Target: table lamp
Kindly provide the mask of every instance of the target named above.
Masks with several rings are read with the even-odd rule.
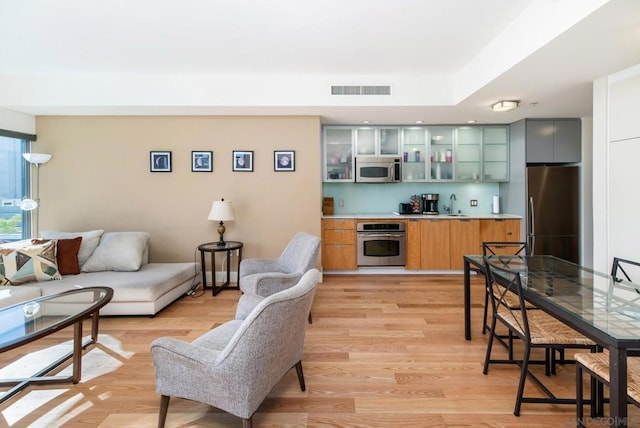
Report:
[[[207,219],[214,221],[220,221],[217,229],[220,238],[217,244],[219,246],[225,246],[226,244],[223,237],[225,230],[224,221],[230,221],[234,220],[234,215],[231,203],[230,201],[225,201],[223,197],[220,201],[214,201]]]

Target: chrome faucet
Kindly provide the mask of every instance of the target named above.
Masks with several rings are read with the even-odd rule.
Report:
[[[450,196],[450,202],[449,209],[451,214],[455,214],[456,213],[454,209],[454,201],[457,201],[457,198],[454,192]]]

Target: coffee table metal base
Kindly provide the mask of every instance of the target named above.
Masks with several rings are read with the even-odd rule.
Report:
[[[83,322],[86,318],[78,319],[74,324],[73,349],[69,352],[44,368],[35,373],[30,377],[26,378],[0,379],[0,387],[13,386],[11,388],[0,395],[0,404],[8,400],[29,386],[34,385],[69,383],[77,384],[81,380],[82,364],[82,353],[85,348],[97,342],[99,317],[98,310],[92,314],[91,337],[87,340],[83,342],[82,338]],[[62,365],[72,358],[72,376],[46,376],[51,372]]]

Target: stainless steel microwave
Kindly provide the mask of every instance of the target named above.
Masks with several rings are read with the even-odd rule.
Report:
[[[402,159],[398,157],[356,157],[355,162],[355,182],[379,183],[396,182],[401,182],[402,176],[401,165],[402,167]]]

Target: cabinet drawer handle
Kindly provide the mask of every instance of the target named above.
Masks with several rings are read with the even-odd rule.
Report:
[[[503,222],[506,220],[502,219],[495,219],[496,222]]]
[[[470,219],[459,219],[460,222],[469,222],[472,220]]]
[[[507,235],[510,236],[513,234],[511,232],[507,232]]]

